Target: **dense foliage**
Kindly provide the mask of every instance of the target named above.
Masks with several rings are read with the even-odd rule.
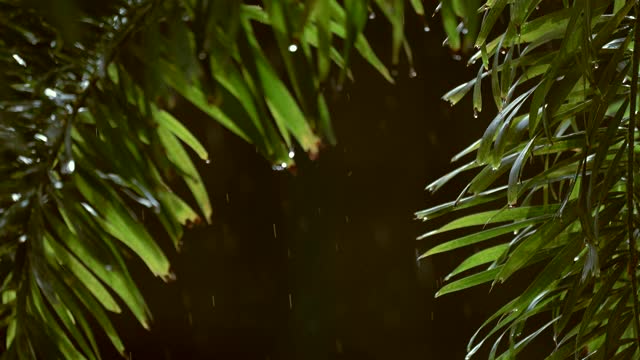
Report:
[[[498,109],[482,137],[456,156],[453,161],[469,158],[465,164],[429,185],[428,190],[435,191],[460,173],[473,172],[471,179],[457,200],[416,213],[418,218],[427,221],[446,215],[455,219],[423,235],[419,239],[443,239],[440,234],[458,234],[457,229],[468,229],[463,236],[448,235],[448,240],[430,248],[421,258],[470,246],[476,250],[446,277],[451,281],[439,290],[438,296],[486,283],[494,287],[525,273],[533,274],[517,296],[499,309],[484,323],[469,342],[468,357],[484,346],[491,359],[514,358],[538,337],[545,336],[556,345],[548,358],[637,359],[640,355],[640,329],[638,309],[638,250],[640,192],[637,137],[638,77],[640,34],[637,1],[603,0],[550,1],[530,0],[488,0],[481,6],[482,24],[474,40],[477,51],[468,61],[479,69],[477,77],[447,93],[443,98],[455,105],[466,93],[472,92],[474,112],[478,112],[490,102]]]
[[[348,68],[353,53],[358,53],[392,83],[393,79],[362,33],[373,7],[389,20],[393,43],[391,61],[397,63],[403,50],[410,56],[403,35],[404,1],[312,1],[270,0],[261,5],[249,5],[239,1],[190,0],[179,1],[135,0],[85,1],[0,0],[0,64],[2,68],[0,98],[0,325],[3,330],[3,358],[101,358],[93,330],[99,327],[122,354],[125,348],[112,324],[109,313],[120,313],[125,307],[148,329],[152,318],[142,296],[127,269],[131,252],[136,254],[155,275],[169,281],[173,276],[160,237],[152,237],[144,223],[159,224],[178,250],[184,226],[210,220],[213,210],[192,156],[208,162],[208,152],[172,112],[177,102],[190,104],[254,146],[279,170],[294,166],[295,148],[315,158],[323,142],[334,142],[324,89],[339,86],[351,75]],[[182,181],[191,192],[191,197],[178,196],[174,190]],[[422,14],[420,1],[412,1],[413,10]],[[143,209],[155,219],[144,219],[139,215]]]

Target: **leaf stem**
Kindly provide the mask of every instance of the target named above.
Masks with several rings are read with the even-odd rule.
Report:
[[[640,11],[636,2],[635,9],[634,44],[632,68],[632,77],[630,93],[630,113],[628,127],[627,181],[626,185],[627,197],[627,221],[629,241],[629,273],[631,281],[633,305],[633,322],[634,334],[638,348],[640,348],[640,327],[636,272],[638,261],[633,219],[634,215],[634,172],[635,168],[634,155],[634,141],[636,122],[638,83],[638,76],[640,56]]]

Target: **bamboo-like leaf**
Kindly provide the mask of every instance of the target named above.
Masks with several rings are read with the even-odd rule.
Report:
[[[466,259],[461,263],[451,272],[444,279],[447,280],[463,272],[472,268],[492,262],[496,260],[501,256],[502,256],[509,246],[508,244],[501,244],[482,250],[474,254]]]
[[[120,240],[138,254],[156,276],[167,276],[169,272],[169,263],[162,251],[141,224],[138,223],[128,212],[116,195],[109,192],[99,193],[82,176],[76,175],[75,182],[79,190],[87,200],[89,205],[93,207],[93,211],[100,215],[104,220],[103,224],[109,233]]]
[[[514,163],[510,171],[508,183],[508,188],[507,195],[508,203],[513,206],[517,203],[518,190],[516,186],[520,179],[522,172],[523,167],[529,155],[536,138],[535,137],[529,141],[525,147],[519,154]]]
[[[435,296],[439,297],[446,294],[458,291],[481,284],[489,282],[494,280],[495,276],[501,271],[501,267],[496,267],[496,268],[484,271],[461,279],[448,284],[443,287],[437,292]]]

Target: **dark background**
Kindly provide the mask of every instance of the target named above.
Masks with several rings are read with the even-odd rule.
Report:
[[[467,341],[477,327],[506,299],[504,291],[481,287],[436,299],[432,297],[444,278],[469,252],[439,255],[416,263],[417,254],[435,244],[433,240],[415,241],[417,236],[435,226],[414,221],[413,212],[455,198],[463,187],[464,176],[432,196],[423,187],[455,166],[448,159],[481,135],[492,109],[474,119],[469,99],[452,108],[440,98],[447,90],[474,77],[476,69],[466,67],[466,59],[457,62],[442,42],[446,38],[435,18],[429,32],[424,32],[421,19],[408,18],[408,37],[413,47],[417,77],[409,78],[410,67],[405,63],[397,68],[397,85],[388,84],[374,69],[359,58],[354,65],[355,82],[340,92],[329,90],[338,146],[324,148],[318,160],[310,162],[303,153],[296,156],[297,172],[274,172],[252,147],[191,109],[184,110],[194,130],[213,156],[210,164],[200,164],[214,207],[214,223],[187,231],[182,252],[171,256],[177,280],[167,285],[152,277],[140,264],[131,265],[155,317],[151,333],[144,330],[126,314],[116,320],[132,359],[464,359]],[[385,61],[389,61],[390,27],[380,17],[368,23],[367,32],[376,51]],[[542,358],[530,350],[524,358]]]

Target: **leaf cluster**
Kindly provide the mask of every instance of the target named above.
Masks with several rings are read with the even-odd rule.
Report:
[[[417,212],[417,218],[427,221],[445,215],[454,219],[419,238],[431,239],[458,229],[468,229],[467,234],[431,247],[421,258],[465,247],[479,248],[447,276],[449,282],[438,291],[437,297],[484,283],[499,286],[517,273],[534,272],[533,278],[518,295],[487,319],[470,341],[468,351],[469,358],[487,343],[490,359],[514,358],[539,336],[552,337],[555,345],[548,358],[635,359],[640,353],[637,277],[638,273],[637,245],[639,214],[636,115],[638,95],[638,6],[636,1],[595,0],[554,2],[535,0],[488,0],[480,8],[482,22],[474,44],[477,51],[470,57],[469,64],[479,63],[477,77],[447,93],[443,98],[453,105],[468,93],[472,92],[474,111],[479,112],[489,101],[497,110],[481,138],[454,157],[454,161],[470,157],[467,163],[429,185],[428,190],[435,191],[459,174],[471,171],[474,175],[457,200]],[[491,92],[480,89],[483,82],[490,86]]]
[[[195,161],[210,162],[206,147],[185,126],[175,111],[177,103],[194,108],[253,145],[277,170],[293,167],[296,147],[315,158],[323,142],[335,143],[324,90],[333,83],[337,86],[350,77],[349,66],[353,53],[358,53],[392,83],[393,79],[382,60],[375,54],[363,33],[371,8],[381,12],[391,25],[393,36],[392,62],[398,62],[405,45],[403,31],[404,1],[390,1],[270,0],[258,5],[235,1],[191,0],[114,0],[99,2],[24,0],[0,0],[0,65],[2,69],[0,95],[0,326],[3,330],[3,358],[55,358],[96,359],[101,357],[93,329],[100,328],[120,353],[126,350],[112,323],[113,313],[130,312],[148,329],[153,319],[140,291],[128,271],[128,265],[138,257],[153,274],[167,281],[174,279],[165,251],[171,247],[149,233],[148,224],[158,224],[177,250],[185,227],[211,220],[212,206]],[[420,2],[413,2],[415,11],[423,11]],[[183,185],[190,193],[175,191]]]

